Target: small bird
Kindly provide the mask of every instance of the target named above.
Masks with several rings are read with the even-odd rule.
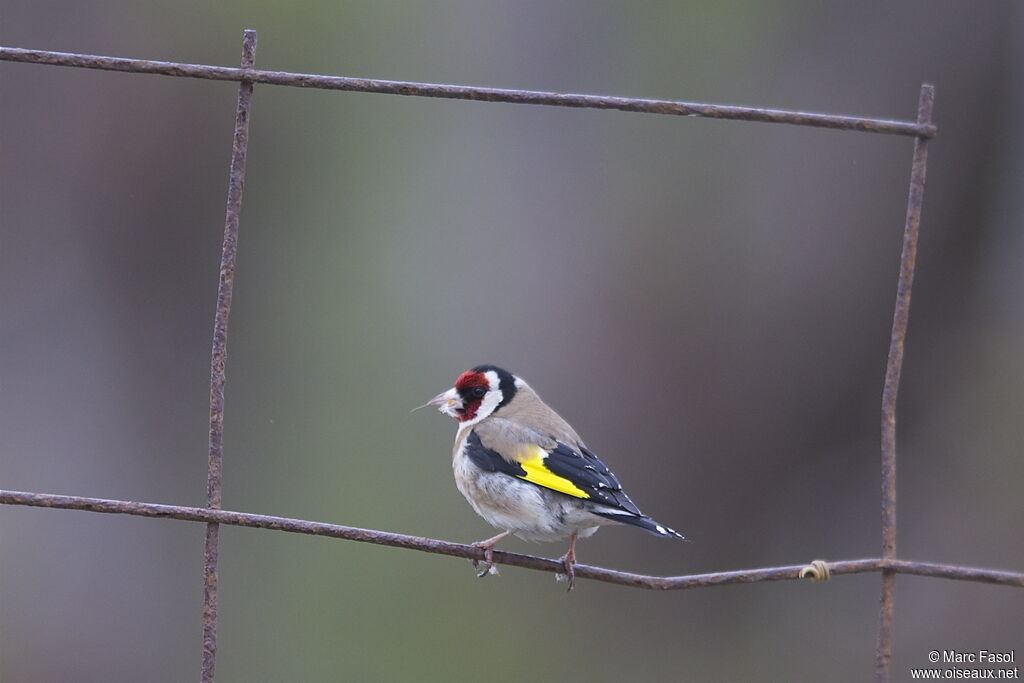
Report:
[[[570,591],[574,586],[575,540],[593,535],[600,526],[616,523],[632,525],[660,537],[686,540],[682,535],[643,514],[622,489],[618,479],[583,442],[570,425],[547,405],[524,380],[495,365],[479,365],[461,374],[452,388],[440,394],[421,407],[433,406],[459,423],[453,451],[453,469],[457,487],[481,518],[503,532],[494,537],[474,544],[485,551],[485,562],[479,577],[495,572],[492,551],[497,542],[511,534],[530,542],[548,542],[569,539],[569,548],[561,559]]]

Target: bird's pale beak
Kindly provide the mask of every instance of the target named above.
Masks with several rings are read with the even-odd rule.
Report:
[[[426,403],[413,410],[417,410],[429,406],[437,406],[439,411],[454,417],[455,411],[463,409],[463,401],[454,387],[445,392],[442,392]]]

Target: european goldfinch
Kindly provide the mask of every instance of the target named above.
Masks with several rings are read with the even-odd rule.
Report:
[[[453,468],[456,485],[479,516],[503,532],[475,545],[485,550],[485,565],[479,576],[493,573],[493,549],[496,543],[510,534],[535,543],[569,539],[569,548],[562,558],[571,591],[574,581],[575,545],[577,538],[591,537],[601,525],[620,523],[638,527],[656,536],[684,540],[684,536],[644,515],[624,492],[617,478],[584,444],[572,427],[544,402],[526,382],[503,369],[492,365],[480,365],[461,374],[453,387],[427,402],[459,423],[453,451]]]

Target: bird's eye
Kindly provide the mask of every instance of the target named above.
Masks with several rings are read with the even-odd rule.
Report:
[[[487,393],[487,389],[481,386],[477,386],[472,389],[470,393],[475,398],[481,398]]]

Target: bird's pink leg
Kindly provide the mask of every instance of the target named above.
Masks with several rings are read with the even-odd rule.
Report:
[[[565,569],[568,583],[568,592],[574,589],[574,578],[575,576],[574,567],[576,555],[575,554],[575,546],[577,538],[577,533],[573,533],[570,539],[569,547],[566,553],[560,559]]]
[[[512,531],[506,531],[489,539],[471,544],[473,546],[484,550],[484,568],[478,573],[478,577],[483,577],[491,573],[498,573],[494,570],[493,557],[493,549],[496,543],[508,536]],[[474,559],[472,562],[475,569],[479,569],[479,561]]]

